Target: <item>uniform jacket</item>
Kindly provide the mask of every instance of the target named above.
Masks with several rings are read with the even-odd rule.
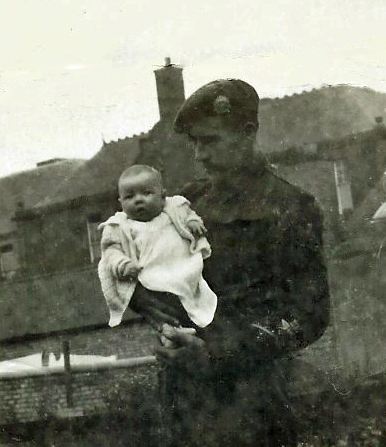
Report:
[[[206,182],[194,188],[190,196],[194,207],[204,220],[213,252],[205,267],[205,275],[220,298],[216,317],[224,328],[224,320],[230,322],[230,333],[225,336],[222,328],[220,339],[213,333],[204,334],[210,344],[214,356],[234,355],[233,348],[239,356],[241,343],[249,353],[265,351],[274,359],[308,346],[322,335],[329,321],[329,298],[322,237],[323,223],[321,212],[315,198],[276,176],[267,168],[255,175],[245,176],[245,183],[238,193],[225,194]]]
[[[206,261],[204,275],[219,298],[214,323],[198,333],[205,340],[211,361],[211,374],[203,377],[187,377],[187,373],[180,374],[176,371],[169,371],[171,386],[170,397],[175,419],[180,421],[181,438],[189,439],[185,445],[258,445],[255,434],[263,427],[267,430],[274,424],[273,433],[288,431],[291,410],[286,395],[281,365],[288,356],[312,343],[323,334],[329,319],[329,298],[322,242],[322,215],[313,197],[274,175],[270,170],[264,169],[245,175],[244,184],[235,191],[228,193],[207,181],[192,183],[183,192],[203,219],[208,232],[207,236],[212,248],[212,257]],[[283,435],[284,445],[293,445],[285,440],[287,435]]]

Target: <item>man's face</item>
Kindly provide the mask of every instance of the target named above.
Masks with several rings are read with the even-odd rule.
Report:
[[[151,220],[155,217],[160,214],[164,207],[165,203],[165,198],[163,189],[160,180],[157,176],[147,172],[143,172],[122,179],[119,184],[119,200],[123,210],[130,219],[146,222]]]
[[[192,125],[189,131],[189,135],[195,144],[195,154],[196,160],[202,164],[207,172],[212,176],[217,177],[222,177],[232,172],[239,171],[251,164],[253,155],[253,143],[255,136],[255,132],[249,133],[233,130],[226,126],[220,117],[205,117]]]

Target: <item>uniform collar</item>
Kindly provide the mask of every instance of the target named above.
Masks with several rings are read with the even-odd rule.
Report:
[[[212,184],[204,196],[198,202],[196,206],[197,211],[205,220],[214,222],[225,223],[230,223],[236,220],[256,220],[270,217],[274,214],[279,212],[275,202],[278,195],[274,193],[278,185],[278,178],[267,168],[265,167],[260,170],[246,172],[233,190],[222,188],[220,184]]]

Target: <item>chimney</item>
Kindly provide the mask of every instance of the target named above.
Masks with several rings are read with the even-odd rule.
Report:
[[[185,99],[183,76],[182,75],[182,68],[171,63],[170,57],[165,57],[165,65],[161,68],[154,71],[156,79],[157,93],[158,97],[159,111],[161,120],[172,120],[181,106]]]

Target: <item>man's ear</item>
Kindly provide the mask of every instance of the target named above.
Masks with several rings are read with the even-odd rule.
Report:
[[[163,189],[162,192],[162,198],[165,199],[166,197],[166,189]]]
[[[121,198],[119,198],[117,199],[121,206],[122,206],[122,202]]]

